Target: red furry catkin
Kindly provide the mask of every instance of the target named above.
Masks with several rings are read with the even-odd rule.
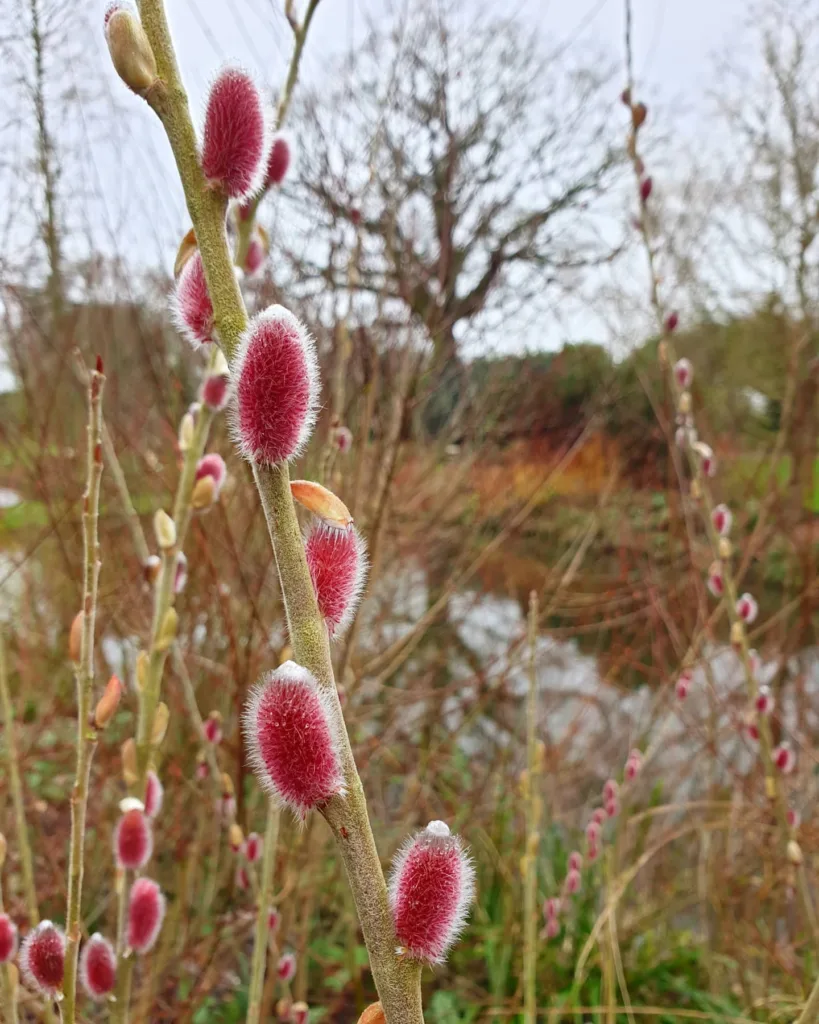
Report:
[[[0,963],[5,963],[11,961],[16,954],[18,943],[18,931],[17,927],[10,917],[3,912],[0,916]]]
[[[250,75],[240,69],[226,68],[220,72],[212,83],[207,101],[201,162],[203,174],[211,187],[218,187],[230,198],[244,198],[260,188],[266,164],[264,158],[267,142],[267,130],[263,104],[259,91]]]
[[[231,384],[233,390],[232,419],[235,438],[242,455],[250,461],[270,465],[290,460],[300,453],[308,440],[315,420],[319,388],[318,371],[314,342],[304,325],[282,306],[272,306],[251,321],[241,340]]]
[[[172,301],[172,314],[177,327],[188,339],[194,348],[213,342],[214,312],[207,285],[201,254],[196,250],[185,264],[176,283]]]
[[[153,848],[153,836],[150,822],[140,805],[128,808],[118,822],[114,834],[114,851],[117,865],[122,868],[136,870],[145,866],[151,856]]]
[[[83,949],[80,961],[80,980],[87,994],[95,1000],[103,1000],[113,991],[116,981],[116,954],[110,942],[97,932],[88,940]]]
[[[204,724],[204,732],[206,740],[213,745],[217,745],[221,742],[223,735],[221,723],[221,714],[217,711],[211,711]]]
[[[261,837],[255,832],[251,832],[247,837],[244,844],[244,856],[249,863],[255,863],[260,859],[262,851],[262,844]]]
[[[214,374],[206,377],[202,385],[201,392],[201,398],[202,402],[214,411],[219,411],[223,409],[227,403],[228,395],[228,376],[224,374]]]
[[[367,561],[364,542],[353,525],[342,531],[322,522],[317,522],[312,527],[306,539],[305,546],[306,557],[320,612],[326,621],[330,635],[337,636],[343,634],[352,619],[366,579]]]
[[[244,712],[243,725],[252,764],[261,785],[274,797],[290,808],[302,820],[308,811],[344,791],[332,703],[308,670],[290,661],[267,675],[253,691]]]
[[[776,747],[772,753],[774,763],[779,770],[784,774],[790,774],[796,766],[796,756],[793,750],[787,742],[783,742]]]
[[[146,777],[145,815],[154,820],[161,811],[164,795],[164,789],[155,771],[149,770]]]
[[[65,957],[65,936],[62,930],[55,926],[51,921],[44,920],[25,937],[20,954],[20,967],[27,982],[46,996],[53,997],[60,990],[63,980]]]
[[[294,978],[296,971],[296,958],[294,954],[289,952],[282,955],[279,960],[277,966],[277,975],[280,980],[284,982],[289,982]]]
[[[156,882],[146,878],[138,878],[132,886],[129,900],[127,920],[127,941],[129,947],[140,953],[148,952],[153,946],[157,938],[163,922],[166,906],[166,901]]]
[[[474,871],[470,859],[458,837],[452,835],[444,822],[432,821],[406,843],[396,856],[390,881],[389,893],[397,940],[410,957],[433,963],[440,963],[463,928],[474,891]]]
[[[291,164],[292,154],[292,147],[289,138],[282,134],[276,134],[272,141],[267,166],[266,186],[279,185],[284,181]]]

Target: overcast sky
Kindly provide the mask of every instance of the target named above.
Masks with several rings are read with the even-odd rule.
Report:
[[[63,210],[67,231],[73,239],[92,238],[89,248],[137,259],[142,266],[170,269],[177,243],[189,226],[180,187],[161,126],[143,102],[127,93],[111,68],[100,25],[104,2],[85,0],[75,6],[63,4],[73,18],[86,18],[88,28],[80,32],[81,59],[57,60],[60,91],[96,89],[96,106],[57,120],[59,142],[71,148],[74,163],[66,171],[74,201]],[[747,17],[747,0],[633,0],[634,69],[640,93],[653,109],[674,108],[676,133],[697,138],[694,149],[707,151],[714,121],[705,124],[696,115],[704,109],[714,82],[715,55],[729,49]],[[165,0],[194,115],[199,118],[209,78],[222,62],[238,62],[253,70],[272,91],[282,83],[292,47],[292,35],[283,13],[283,0]],[[546,52],[567,51],[573,54],[604,50],[613,61],[622,59],[624,22],[623,0],[488,0],[481,6],[505,14],[516,13],[541,36]],[[301,71],[304,83],[318,83],[332,61],[363,40],[369,19],[382,19],[418,0],[401,0],[398,6],[382,0],[321,0],[307,42]],[[0,189],[6,192],[7,207],[21,223],[32,213],[26,178],[16,171],[3,178],[2,171],[14,165],[0,161]],[[548,348],[584,335],[605,340],[605,327],[582,318],[562,325],[541,341]],[[0,139],[8,154],[23,136],[7,132]],[[478,0],[459,0],[467,12]],[[25,11],[20,0],[0,0]],[[61,0],[42,0],[44,6]],[[294,0],[302,10],[305,0]]]

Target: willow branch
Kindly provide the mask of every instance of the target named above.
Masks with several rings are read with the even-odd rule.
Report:
[[[94,369],[89,376],[89,417],[87,433],[87,485],[83,500],[83,527],[84,561],[82,623],[80,658],[75,670],[77,697],[77,757],[75,778],[71,799],[71,827],[66,924],[66,945],[62,1016],[65,1024],[74,1024],[76,1009],[76,990],[84,861],[85,828],[90,772],[98,735],[92,721],[92,704],[94,684],[94,643],[100,561],[98,526],[100,486],[103,466],[102,455],[102,395],[105,378],[99,369]]]
[[[536,979],[537,947],[537,856],[540,838],[539,827],[542,808],[537,784],[538,774],[538,760],[536,734],[537,712],[537,639],[538,607],[537,594],[533,591],[530,595],[528,630],[529,664],[529,681],[527,703],[526,747],[527,751],[526,799],[526,846],[522,861],[524,892],[523,910],[524,918],[524,1024],[536,1024],[537,1012]]]
[[[317,606],[289,484],[289,473],[286,464],[267,468],[253,468],[276,558],[294,656],[331,695],[342,732],[341,754],[348,796],[331,800],[322,810],[338,843],[346,867],[368,949],[373,976],[389,1024],[419,1024],[422,1020],[419,965],[396,957],[396,942],[385,882],[368,817],[363,788],[354,761],[335,686],[326,627]],[[154,52],[160,80],[148,99],[165,126],[178,168],[202,258],[220,339],[229,361],[235,356],[239,336],[248,321],[234,273],[225,230],[226,200],[206,185],[198,160],[195,134],[190,118],[185,90],[180,78],[162,0],[141,0],[142,23]]]
[[[249,1006],[246,1020],[248,1024],[259,1024],[261,1018],[265,971],[268,954],[269,924],[269,912],[272,896],[276,850],[279,830],[280,809],[269,799],[268,805],[261,879],[261,891],[256,923],[251,978],[249,992]]]
[[[0,628],[0,696],[3,714],[6,756],[13,801],[17,833],[17,840],[23,876],[23,882],[29,921],[32,927],[39,923],[39,914],[34,877],[32,851],[29,838],[25,812],[25,802],[19,767],[19,755],[17,747],[14,720],[14,710],[9,687],[4,635]]]

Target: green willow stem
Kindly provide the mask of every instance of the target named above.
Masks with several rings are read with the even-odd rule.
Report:
[[[396,941],[385,881],[369,821],[363,788],[355,764],[345,725],[341,731],[341,760],[347,792],[345,796],[332,798],[321,810],[334,835],[348,875],[369,956],[371,969],[388,1024],[418,1024],[423,1021],[420,985],[420,964],[396,956]],[[285,606],[294,659],[309,670],[330,694],[338,721],[344,723],[333,674],[327,629],[318,611],[298,522],[290,491],[288,467],[282,465],[267,468],[253,467],[275,552]]]
[[[536,655],[538,612],[537,594],[533,590],[530,596],[528,630],[529,676],[526,743],[527,747],[526,806],[526,846],[523,860],[524,878],[524,948],[523,953],[524,975],[524,1024],[536,1024],[537,1014],[536,969],[537,965],[537,855],[540,837],[538,832],[541,813],[541,803],[537,785],[538,774],[538,757],[536,741],[537,707],[537,676]]]
[[[372,972],[388,1024],[423,1024],[420,983],[420,964],[399,958],[386,885],[369,820],[362,784],[357,772],[334,681],[327,630],[316,603],[290,487],[287,465],[253,469],[275,553],[294,656],[333,697],[334,711],[341,727],[341,758],[347,790],[345,797],[332,799],[322,811],[336,838],[349,878],[370,959]],[[162,0],[139,0],[142,23],[154,53],[159,77],[146,98],[164,125],[174,155],[197,240],[214,312],[214,321],[226,356],[232,361],[248,318],[235,277],[225,229],[226,198],[207,186],[199,163],[196,136],[190,117],[186,92],[181,80]]]
[[[268,805],[261,879],[261,889],[256,923],[251,978],[249,990],[249,1005],[246,1020],[248,1024],[259,1024],[261,1017],[266,961],[268,957],[269,913],[273,889],[275,861],[281,811],[272,801],[268,801]]]
[[[81,934],[81,911],[86,813],[91,765],[97,740],[96,731],[92,724],[94,676],[94,644],[100,561],[98,518],[100,487],[103,466],[102,451],[102,395],[105,377],[95,369],[89,377],[89,418],[87,434],[87,485],[83,500],[84,577],[83,582],[83,610],[80,658],[76,668],[77,708],[77,762],[75,780],[71,797],[71,827],[66,925],[66,947],[63,986],[64,1001],[60,1008],[65,1024],[74,1024],[76,1012],[76,990],[78,957]]]
[[[2,702],[6,755],[17,830],[17,841],[23,876],[23,882],[30,925],[34,928],[39,922],[39,912],[34,877],[32,851],[29,838],[25,812],[25,801],[19,767],[19,754],[16,742],[16,732],[14,724],[14,710],[9,688],[4,634],[0,628],[0,698]]]

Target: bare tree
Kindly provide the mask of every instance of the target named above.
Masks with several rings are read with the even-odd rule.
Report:
[[[362,319],[371,307],[367,297],[377,296],[397,318],[421,324],[441,359],[455,355],[466,328],[480,314],[517,314],[525,305],[530,318],[554,301],[554,286],[573,284],[586,267],[610,257],[615,246],[601,233],[598,207],[615,174],[618,156],[610,137],[611,76],[605,65],[570,67],[512,19],[468,15],[453,4],[427,5],[386,28],[373,27],[364,45],[347,62],[329,87],[321,87],[302,108],[300,179],[292,212],[300,230],[282,232],[281,242],[296,273],[314,293],[329,283],[358,294]]]

